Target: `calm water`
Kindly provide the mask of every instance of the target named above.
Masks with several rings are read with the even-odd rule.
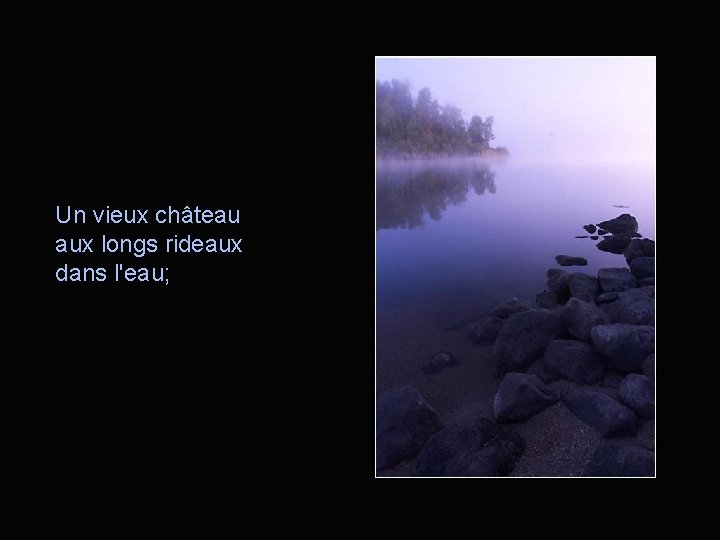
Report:
[[[458,159],[379,163],[377,169],[377,315],[385,310],[424,305],[440,308],[461,300],[475,304],[484,312],[505,298],[515,296],[534,300],[536,293],[544,289],[547,268],[561,268],[553,258],[559,254],[583,256],[588,259],[588,267],[569,267],[565,270],[596,274],[599,268],[626,265],[623,256],[599,251],[591,238],[575,239],[576,235],[588,234],[581,226],[606,220],[627,212],[638,218],[640,234],[654,239],[654,175],[652,164],[595,160],[533,160],[511,157],[503,162],[474,159]],[[626,205],[630,208],[614,208],[613,205]]]

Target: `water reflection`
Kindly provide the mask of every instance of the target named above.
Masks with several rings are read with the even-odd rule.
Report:
[[[448,205],[456,205],[465,201],[471,187],[477,196],[484,194],[486,190],[493,194],[496,192],[495,173],[488,165],[475,163],[460,167],[444,167],[440,166],[425,168],[401,167],[377,167],[377,199],[376,203],[377,221],[377,230],[395,228],[412,229],[422,226],[425,212],[435,221],[439,221]]]

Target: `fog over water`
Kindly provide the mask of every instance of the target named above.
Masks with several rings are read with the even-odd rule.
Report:
[[[428,87],[439,103],[458,106],[466,121],[474,114],[495,117],[495,145],[507,147],[515,156],[602,156],[624,160],[632,159],[653,163],[655,148],[655,58],[484,58],[480,59],[377,59],[376,64],[376,78],[381,81],[396,79],[409,81],[413,98],[424,87]]]

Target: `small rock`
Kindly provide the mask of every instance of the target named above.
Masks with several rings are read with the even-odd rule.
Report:
[[[630,241],[630,237],[626,234],[614,234],[606,237],[595,246],[600,250],[612,253],[619,254],[623,253]]]
[[[596,306],[595,303],[582,301],[577,298],[573,297],[566,304],[562,312],[561,318],[571,336],[579,340],[590,341],[592,327],[602,324],[608,324],[611,322],[607,315]]]
[[[493,316],[485,316],[480,319],[468,329],[468,335],[472,341],[481,344],[489,344],[494,342],[498,335],[503,324],[504,320]]]
[[[654,392],[653,387],[648,377],[644,375],[634,374],[630,374],[624,379],[619,388],[618,393],[618,400],[632,410],[641,418],[649,419],[654,418],[655,414]]]
[[[612,441],[602,441],[587,465],[583,473],[583,477],[654,477],[654,457],[653,452],[646,449],[635,443]]]
[[[601,304],[613,302],[618,299],[618,292],[607,292],[598,295],[596,299],[596,304]]]
[[[593,327],[591,331],[591,338],[594,345],[605,359],[611,369],[624,373],[639,372],[646,356],[654,352],[655,330],[653,326],[641,326],[625,324],[614,324],[610,325],[601,325]]]
[[[643,278],[638,281],[638,285],[639,287],[650,286],[654,286],[655,284],[655,277],[646,277],[648,278]]]
[[[655,241],[648,239],[639,239],[633,238],[623,252],[628,264],[634,259],[638,257],[655,257]]]
[[[546,274],[547,279],[546,281],[548,289],[555,294],[560,303],[564,303],[570,297],[570,290],[567,282],[568,274],[566,271],[559,269],[549,269]]]
[[[632,411],[615,400],[603,393],[584,389],[578,389],[567,394],[563,400],[566,405],[578,418],[592,427],[604,436],[608,437],[631,436],[636,434],[640,426],[639,420]]]
[[[597,224],[598,228],[604,229],[615,234],[620,233],[624,233],[628,234],[637,232],[638,228],[638,224],[636,218],[629,214],[622,214],[616,218]]]
[[[379,398],[377,405],[376,432],[377,464],[379,470],[389,469],[401,462],[417,455],[431,436],[442,428],[438,415],[425,401],[417,390],[408,386],[387,392]]]
[[[496,307],[491,311],[491,315],[503,319],[507,319],[512,315],[530,310],[532,307],[529,301],[513,298],[505,301]]]
[[[446,427],[434,435],[427,443],[419,454],[415,464],[414,475],[425,477],[473,477],[506,476],[513,468],[525,449],[525,441],[510,428],[485,419],[481,419],[473,426],[454,425]]]
[[[444,369],[450,367],[460,365],[460,360],[449,353],[443,352],[438,352],[423,368],[423,372],[427,374],[435,374]]]
[[[551,340],[546,348],[543,360],[543,371],[550,378],[561,378],[581,384],[594,384],[602,380],[605,369],[604,361],[592,345],[581,341],[573,340]]]
[[[639,279],[651,277],[654,277],[655,273],[655,261],[654,257],[635,257],[630,264],[630,270],[635,277]]]
[[[571,296],[587,302],[594,302],[598,293],[598,282],[596,277],[577,272],[568,275],[567,280],[568,288]]]
[[[559,305],[557,297],[553,292],[548,291],[544,291],[536,294],[536,301],[539,307],[549,309],[553,308]]]
[[[555,258],[558,263],[562,266],[574,266],[572,265],[582,266],[587,265],[587,259],[582,257],[578,257],[563,255],[559,255],[555,257]]]
[[[493,353],[492,365],[496,376],[501,377],[509,372],[521,372],[526,370],[533,362],[542,357],[548,341],[565,336],[565,329],[560,317],[546,310],[532,310],[513,315],[505,322],[495,342]]]
[[[655,376],[655,355],[654,353],[647,356],[643,363],[642,368],[643,374],[645,374],[654,386]]]
[[[608,231],[604,229],[599,228],[597,232],[598,235],[604,235],[608,234]]]
[[[580,236],[575,236],[575,238],[587,238],[590,236],[586,235],[578,235]]]
[[[523,422],[558,401],[559,397],[546,386],[542,382],[537,376],[523,373],[507,373],[502,381],[494,398],[493,404],[494,416],[498,422]]]
[[[596,232],[597,228],[594,224],[587,224],[589,225],[584,225],[583,227],[587,232],[592,234]]]
[[[601,268],[598,272],[598,280],[600,291],[605,292],[619,292],[636,287],[636,280],[628,268]]]
[[[598,236],[597,235],[593,235],[589,237],[593,240],[597,240],[598,238]]]

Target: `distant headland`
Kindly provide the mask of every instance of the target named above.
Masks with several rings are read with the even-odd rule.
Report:
[[[449,105],[440,106],[428,88],[422,88],[414,101],[409,88],[409,83],[396,80],[382,82],[376,81],[376,142],[377,156],[381,158],[418,158],[460,156],[507,156],[510,152],[504,147],[491,147],[489,142],[495,139],[493,131],[494,119],[491,115],[484,119],[477,115],[473,116],[469,123],[464,120],[460,109]]]

